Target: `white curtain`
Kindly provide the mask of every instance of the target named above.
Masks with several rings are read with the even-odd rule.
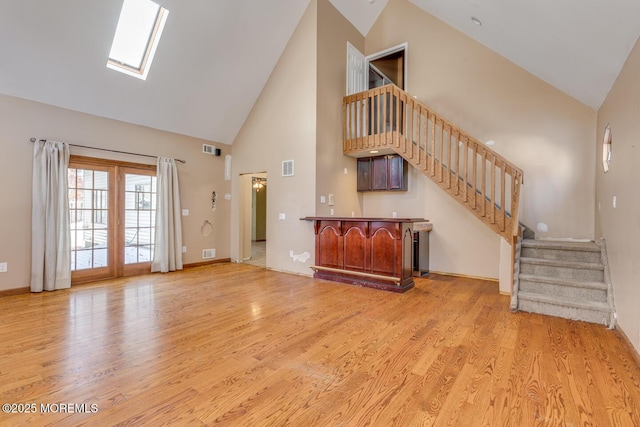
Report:
[[[30,288],[32,292],[38,292],[69,288],[71,283],[69,206],[68,205],[68,168],[70,152],[68,144],[50,141],[38,141],[34,143],[33,162],[32,217],[32,262]]]
[[[151,272],[167,272],[183,269],[182,253],[181,212],[177,168],[174,159],[159,157],[157,161],[157,192],[155,234],[155,248]]]

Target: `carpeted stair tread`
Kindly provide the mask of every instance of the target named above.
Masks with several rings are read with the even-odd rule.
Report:
[[[523,300],[527,300],[559,306],[565,306],[580,309],[590,310],[609,313],[610,309],[609,304],[604,302],[586,301],[577,301],[574,299],[566,297],[554,296],[529,292],[519,292],[518,297]]]
[[[579,262],[575,261],[550,260],[546,259],[538,258],[520,257],[520,263],[524,263],[557,267],[581,269],[600,270],[604,270],[604,266],[600,263]]]
[[[558,285],[586,288],[603,290],[606,291],[608,286],[603,282],[595,282],[567,279],[555,277],[540,276],[527,274],[519,274],[519,279],[532,282],[547,283]]]
[[[599,246],[594,242],[565,241],[545,240],[540,240],[526,239],[522,241],[522,247],[529,248],[551,249],[564,250],[586,251],[591,252],[600,252]]]

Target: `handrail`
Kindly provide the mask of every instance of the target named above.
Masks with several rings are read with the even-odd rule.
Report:
[[[354,153],[377,149],[390,149],[399,154],[469,209],[486,224],[510,242],[513,236],[518,235],[518,216],[520,189],[523,182],[523,173],[521,169],[396,86],[388,85],[344,97],[343,106],[343,150],[345,154]]]

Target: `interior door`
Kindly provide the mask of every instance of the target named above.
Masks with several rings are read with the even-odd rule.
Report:
[[[365,91],[367,90],[367,80],[368,76],[367,69],[368,68],[366,56],[351,44],[347,42],[347,76],[346,95],[349,95]]]

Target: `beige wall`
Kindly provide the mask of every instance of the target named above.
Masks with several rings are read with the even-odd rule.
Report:
[[[266,171],[269,188],[267,199],[266,263],[268,268],[310,275],[309,265],[313,264],[314,238],[311,224],[298,219],[315,213],[316,161],[316,127],[317,1],[313,0],[303,16],[258,99],[233,144],[232,212],[231,229],[231,253],[234,260],[240,259],[245,250],[241,224],[244,217],[252,214],[244,209],[239,196],[243,194],[240,174]],[[295,177],[281,177],[282,160],[295,160]],[[290,255],[290,251],[297,255],[309,251],[311,258],[306,262],[295,262]],[[285,220],[279,220],[279,213],[285,214]]]
[[[429,14],[405,0],[390,1],[364,41],[368,55],[408,41],[407,64],[408,68],[407,89],[413,95],[481,141],[496,140],[494,149],[522,168],[525,175],[520,219],[534,230],[539,222],[546,224],[549,232],[536,232],[536,237],[594,238],[594,199],[593,143],[596,119],[595,112]],[[428,217],[433,223],[431,265],[433,270],[497,278],[500,249],[499,240],[471,215],[465,220],[464,208],[455,202],[442,200],[441,191],[421,177],[412,179],[411,190],[404,196],[365,195],[363,203],[365,215],[389,214],[394,206],[402,206],[403,214]],[[456,226],[454,218],[462,220]]]
[[[430,251],[429,255],[430,271],[460,274],[469,276],[496,279],[498,278],[500,237],[434,183],[415,168],[411,168],[409,175],[409,190],[405,192],[390,193],[380,192],[364,193],[364,211],[366,216],[379,217],[392,217],[394,211],[400,217],[421,217],[429,220],[433,225],[433,229],[429,234]]]
[[[640,351],[640,265],[640,199],[638,192],[640,183],[640,40],[631,53],[609,94],[598,112],[597,143],[595,144],[596,200],[595,208],[597,237],[604,237],[606,242],[619,325],[638,351]],[[601,163],[602,143],[604,131],[608,123],[612,129],[612,157],[609,171],[605,174]],[[616,208],[613,207],[613,197],[616,197]]]
[[[316,164],[317,169],[316,194],[316,214],[320,216],[329,216],[333,208],[335,216],[362,216],[361,196],[357,192],[357,171],[355,158],[343,155],[342,148],[343,131],[342,100],[346,93],[346,59],[347,41],[360,50],[364,50],[364,37],[337,10],[328,0],[319,0],[318,5],[318,33],[317,48],[318,52],[317,91]],[[320,203],[320,196],[326,196],[327,202],[329,193],[334,195],[335,206]]]
[[[215,145],[222,150],[222,157],[201,154],[202,144],[211,142],[102,118],[12,97],[0,95],[0,146],[4,154],[0,157],[0,201],[0,262],[8,262],[8,273],[0,273],[0,290],[29,287],[31,248],[31,195],[32,173],[32,144],[28,141],[32,137],[50,139],[74,144],[185,159],[187,164],[178,164],[182,207],[190,210],[190,215],[183,218],[183,243],[189,248],[183,259],[185,263],[202,262],[202,248],[216,248],[218,258],[229,258],[229,237],[227,225],[230,219],[230,203],[224,200],[224,194],[230,191],[230,184],[223,180],[223,156],[229,152],[229,147],[222,144]],[[135,156],[121,155],[72,147],[71,152],[75,154],[141,163],[156,163],[153,159]],[[200,228],[205,219],[214,224],[214,232],[206,237],[201,235]],[[217,210],[211,211],[211,191],[216,191],[218,195]]]

